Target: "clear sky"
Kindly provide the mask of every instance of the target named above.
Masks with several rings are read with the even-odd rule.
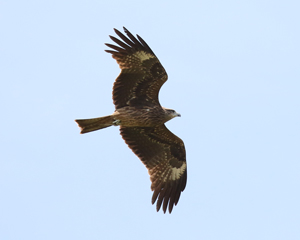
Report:
[[[295,0],[275,1],[262,0],[240,1],[236,0],[178,1],[169,0],[137,1],[11,1],[0,2],[0,101],[1,109],[0,194],[0,239],[7,240],[126,239],[255,240],[300,239],[300,13],[300,2]],[[111,97],[112,85],[120,70],[115,61],[105,51],[105,42],[112,43],[107,35],[114,35],[113,28],[122,30],[122,26],[143,37],[158,57],[168,73],[169,79],[160,92],[160,101],[163,106],[174,109],[183,116],[167,123],[168,128],[185,141],[188,165],[188,182],[179,202],[171,214],[157,213],[151,202],[150,180],[146,168],[124,143],[116,126],[81,136],[74,119],[98,117],[112,113],[114,109]]]

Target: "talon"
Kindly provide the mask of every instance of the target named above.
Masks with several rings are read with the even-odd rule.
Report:
[[[121,121],[119,120],[114,120],[113,123],[114,126],[116,126],[120,125]]]

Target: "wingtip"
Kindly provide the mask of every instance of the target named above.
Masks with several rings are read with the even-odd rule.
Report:
[[[113,28],[116,34],[119,35],[121,33],[118,29],[114,28]],[[111,36],[110,35],[110,37],[111,37]]]
[[[161,207],[161,205],[157,204],[156,206],[156,210],[158,213]],[[165,212],[164,211],[164,213],[165,213]]]

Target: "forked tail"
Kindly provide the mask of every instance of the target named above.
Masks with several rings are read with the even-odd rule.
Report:
[[[102,129],[113,125],[113,121],[114,121],[113,117],[110,115],[108,116],[103,117],[88,119],[83,119],[75,120],[75,121],[81,129],[81,134],[85,133]]]

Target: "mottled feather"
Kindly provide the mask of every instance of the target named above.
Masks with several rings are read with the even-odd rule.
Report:
[[[125,27],[124,30],[127,36],[127,37],[119,31],[114,29],[120,40],[112,36],[109,37],[119,46],[117,46],[110,44],[105,44],[113,50],[106,50],[106,52],[111,53],[113,58],[115,58],[121,69],[121,72],[114,84],[113,91],[113,99],[116,109],[127,106],[146,106],[159,105],[158,96],[158,92],[165,81],[167,81],[167,73],[156,56],[144,40],[139,35],[136,39]]]
[[[141,160],[144,163],[148,170],[152,184],[150,189],[154,191],[152,199],[152,205],[157,201],[157,212],[162,206],[165,213],[169,205],[169,212],[171,213],[173,206],[177,204],[181,193],[185,189],[187,177],[185,148],[183,141],[167,129],[164,124],[154,128],[132,127],[122,127],[121,125],[120,131],[123,138],[129,147]]]

